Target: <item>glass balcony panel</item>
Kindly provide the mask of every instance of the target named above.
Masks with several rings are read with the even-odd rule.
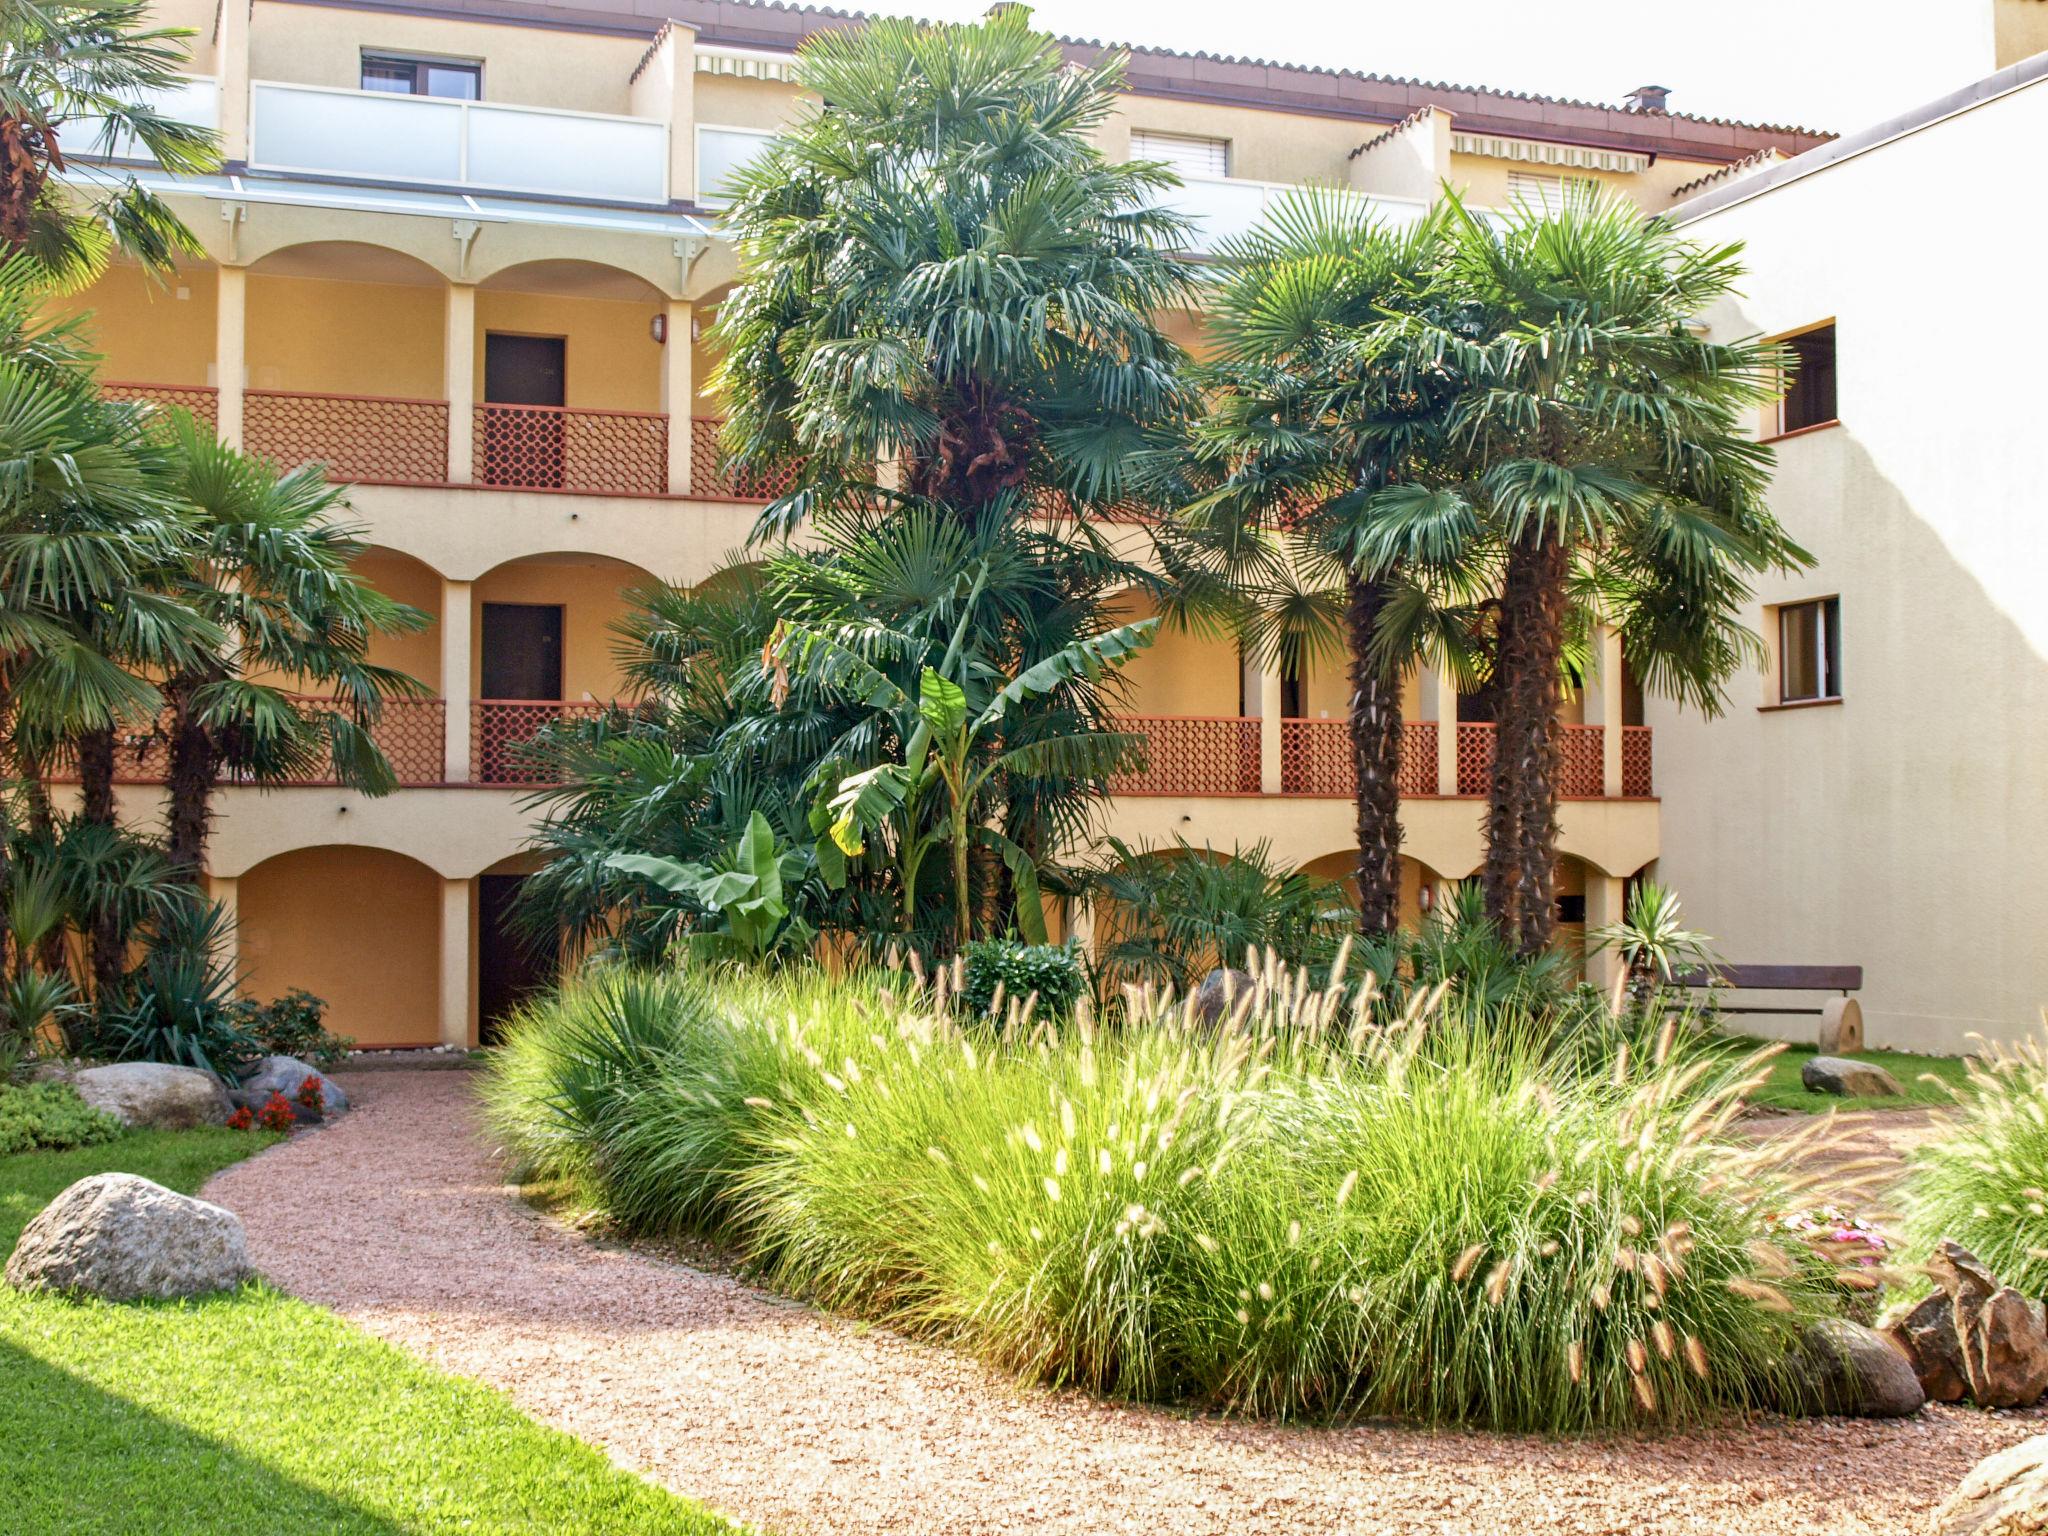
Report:
[[[666,201],[666,127],[658,122],[571,115],[477,104],[469,108],[468,182],[473,185],[607,200],[657,203]]]
[[[219,127],[219,88],[217,80],[209,77],[187,77],[172,89],[142,94],[141,99],[166,117],[213,130]],[[106,119],[83,115],[66,125],[65,142],[71,153],[92,157],[125,160],[149,160],[153,158],[132,135],[117,132],[109,143]]]
[[[464,108],[458,103],[431,98],[320,90],[258,82],[252,89],[251,163],[266,168],[371,178],[453,184],[461,180]]]
[[[762,131],[724,128],[700,127],[697,131],[698,163],[698,201],[711,205],[721,205],[731,199],[725,189],[731,177],[764,153],[774,134]]]

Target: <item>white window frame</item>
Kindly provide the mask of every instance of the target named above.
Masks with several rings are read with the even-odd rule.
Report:
[[[1817,704],[1839,702],[1843,696],[1839,649],[1840,601],[1838,593],[1776,604],[1777,703],[1781,705]],[[1816,693],[1795,695],[1788,692],[1786,628],[1793,615],[1812,614]],[[1835,650],[1830,651],[1828,613],[1832,606],[1837,643]],[[1834,691],[1828,691],[1831,679]]]

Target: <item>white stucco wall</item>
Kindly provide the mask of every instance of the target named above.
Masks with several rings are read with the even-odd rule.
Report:
[[[1838,706],[1762,712],[1770,680],[1738,677],[1727,717],[1710,722],[1652,701],[1664,819],[1660,871],[1731,962],[1861,963],[1870,1043],[1933,1052],[1965,1049],[1973,1031],[2012,1039],[2036,1027],[2048,995],[2048,409],[2040,374],[2048,343],[2040,254],[2048,223],[2030,173],[2048,136],[2046,80],[1689,223],[1692,239],[1747,242],[1747,297],[1712,317],[1716,334],[1784,333],[1833,316],[1838,323],[1839,426],[1780,442],[1773,509],[1818,561],[1810,573],[1765,583],[1748,619],[1761,628],[1761,604],[1840,594],[1843,700]]]

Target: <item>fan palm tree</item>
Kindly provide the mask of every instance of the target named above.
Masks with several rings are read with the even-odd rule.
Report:
[[[1191,435],[1196,474],[1221,480],[1182,510],[1170,546],[1186,587],[1210,580],[1234,595],[1240,639],[1249,653],[1299,674],[1313,656],[1345,655],[1351,684],[1348,722],[1355,773],[1358,919],[1366,935],[1393,930],[1399,915],[1399,757],[1402,735],[1402,675],[1418,654],[1450,654],[1469,668],[1469,623],[1452,610],[1470,605],[1473,587],[1484,561],[1432,592],[1409,581],[1398,561],[1367,569],[1356,555],[1362,516],[1376,490],[1423,474],[1433,455],[1452,376],[1442,367],[1421,367],[1380,340],[1391,316],[1441,310],[1447,221],[1434,213],[1404,230],[1383,222],[1359,196],[1337,189],[1300,189],[1280,201],[1255,230],[1225,246],[1209,303],[1215,358],[1205,374],[1211,406]],[[1403,621],[1396,632],[1385,623],[1397,602]]]
[[[212,131],[168,117],[153,103],[183,83],[190,29],[153,27],[145,0],[10,0],[0,11],[0,253],[25,253],[66,286],[81,286],[98,272],[116,247],[156,270],[169,269],[179,255],[199,253],[199,245],[170,208],[130,174],[89,162],[136,145],[168,172],[191,175],[217,169],[220,154]]]
[[[742,462],[802,463],[802,484],[765,513],[779,527],[822,505],[874,499],[877,462],[898,462],[902,490],[972,517],[1001,498],[1018,511],[1112,506],[1126,493],[1126,461],[1191,407],[1179,351],[1155,318],[1192,300],[1190,271],[1168,253],[1186,243],[1187,222],[1157,205],[1176,178],[1161,165],[1107,163],[1092,138],[1116,104],[1123,58],[1070,66],[1053,38],[1031,30],[1025,9],[1004,7],[976,24],[934,26],[887,18],[815,34],[797,54],[799,81],[819,98],[736,181],[726,224],[739,246],[743,277],[720,309],[715,335],[725,357],[712,382],[730,406],[725,445]]]
[[[370,733],[386,699],[426,697],[431,691],[409,675],[367,660],[373,635],[424,628],[430,616],[377,592],[350,570],[364,548],[358,529],[338,519],[346,495],[314,464],[286,474],[220,443],[181,416],[169,432],[173,481],[198,545],[184,576],[186,598],[219,629],[223,642],[169,675],[162,688],[168,704],[168,853],[174,869],[196,882],[211,824],[213,790],[222,773],[259,785],[282,783],[320,769],[366,794],[381,795],[396,787],[395,775]],[[304,698],[293,691],[310,687],[332,697]]]
[[[1375,571],[1403,567],[1434,578],[1465,570],[1489,548],[1500,551],[1500,595],[1493,652],[1496,752],[1489,789],[1484,893],[1492,920],[1524,955],[1542,950],[1552,938],[1562,736],[1557,714],[1574,614],[1596,606],[1619,631],[1624,655],[1646,689],[1716,714],[1727,678],[1759,645],[1737,620],[1753,574],[1810,563],[1768,511],[1763,496],[1773,455],[1744,430],[1755,408],[1775,395],[1783,360],[1778,349],[1758,341],[1714,342],[1695,333],[1698,317],[1740,281],[1739,247],[1702,248],[1628,205],[1587,192],[1552,214],[1529,209],[1484,222],[1449,198],[1456,233],[1445,280],[1455,303],[1443,313],[1423,311],[1396,320],[1391,335],[1416,369],[1445,367],[1458,380],[1442,428],[1453,450],[1416,478],[1377,490],[1365,511],[1359,548]]]

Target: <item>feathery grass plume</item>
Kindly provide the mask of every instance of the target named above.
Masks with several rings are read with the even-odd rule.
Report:
[[[1253,1415],[1368,1415],[1556,1433],[1687,1422],[1785,1401],[1788,1351],[1805,1324],[1845,1303],[1831,1264],[1761,1214],[1787,1209],[1788,1165],[1702,1129],[1722,1122],[1750,1065],[1699,1067],[1682,1048],[1603,1057],[1561,1048],[1554,1021],[1429,990],[1390,1017],[1338,1003],[1272,954],[1252,955],[1242,1015],[1199,1029],[1169,991],[1134,991],[1116,1030],[1040,1020],[969,1042],[944,965],[912,993],[886,975],[589,972],[523,1010],[484,1076],[489,1122],[529,1174],[559,1180],[630,1229],[704,1234],[727,1245],[779,1290],[963,1349],[1028,1379]]]
[[[1977,1255],[2003,1283],[2035,1296],[2048,1292],[2048,1216],[2043,1216],[2041,1169],[2048,1166],[2048,1057],[2043,1048],[2044,1033],[2010,1045],[1976,1037],[1965,1088],[1953,1094],[1945,1134],[1928,1140],[1914,1155],[1902,1200],[1910,1251],[1927,1252],[1943,1237],[1954,1239]]]

